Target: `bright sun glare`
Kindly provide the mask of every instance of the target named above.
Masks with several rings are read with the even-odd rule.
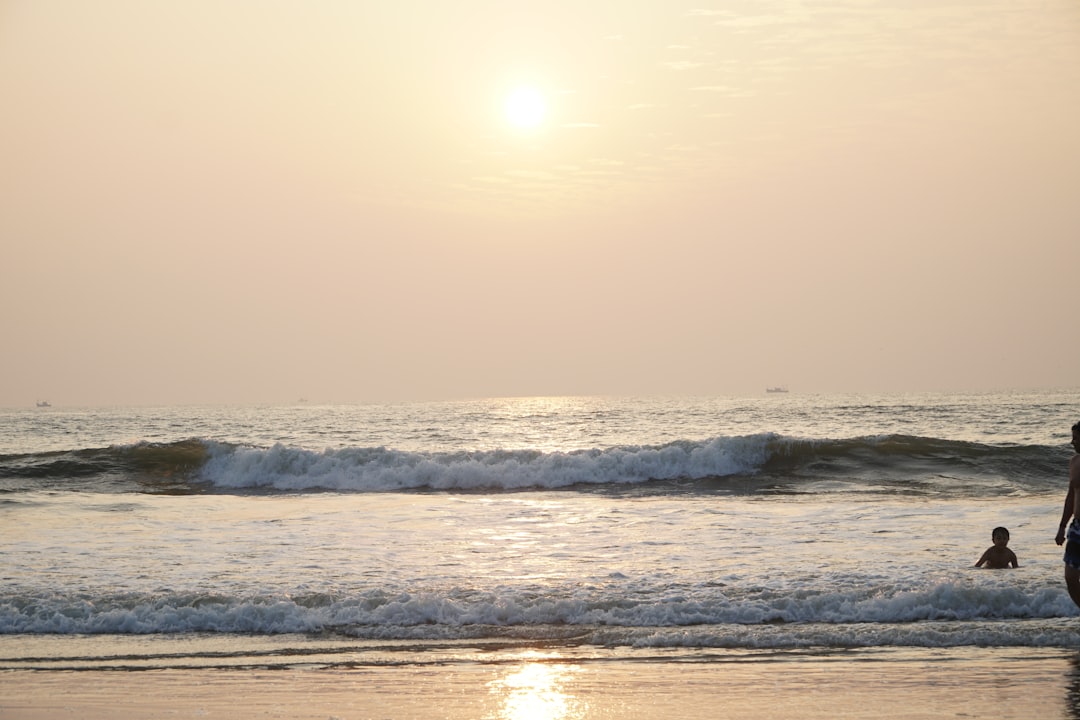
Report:
[[[516,128],[527,130],[539,127],[545,119],[547,112],[547,103],[543,93],[533,86],[521,86],[516,88],[507,96],[504,108],[507,120]]]

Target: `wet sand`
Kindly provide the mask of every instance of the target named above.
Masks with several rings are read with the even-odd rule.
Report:
[[[365,719],[420,718],[516,720],[670,718],[748,720],[771,718],[887,718],[891,720],[955,718],[1006,718],[1052,720],[1080,720],[1080,656],[1070,650],[984,649],[896,652],[885,658],[793,655],[733,662],[708,659],[651,660],[608,658],[590,661],[522,658],[503,662],[341,667],[291,667],[287,669],[23,670],[0,672],[0,718],[27,720],[70,718],[125,720],[157,718],[228,718]]]

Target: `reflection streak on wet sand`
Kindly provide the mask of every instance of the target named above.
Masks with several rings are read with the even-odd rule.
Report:
[[[677,717],[687,720],[762,720],[786,716],[817,720],[845,717],[869,720],[936,720],[942,717],[975,717],[1024,720],[1080,720],[1076,701],[1080,678],[1080,657],[1071,651],[1006,648],[964,648],[895,652],[869,659],[864,655],[794,653],[766,658],[727,661],[684,655],[674,660],[658,650],[652,659],[570,659],[557,652],[523,653],[484,662],[236,670],[226,669],[122,671],[10,671],[3,674],[4,694],[0,701],[0,718],[35,720],[77,716],[89,720],[132,720],[150,717],[196,718],[210,715],[243,719],[270,716],[307,720],[339,718],[444,718],[448,720],[625,720],[644,717]]]

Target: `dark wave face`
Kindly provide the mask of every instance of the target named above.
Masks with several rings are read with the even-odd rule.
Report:
[[[93,492],[146,492],[168,494],[186,494],[200,490],[196,475],[208,459],[208,444],[195,439],[166,444],[146,443],[112,447],[0,456],[0,491],[54,490]]]
[[[897,492],[963,492],[975,495],[983,494],[1056,492],[1067,484],[1065,474],[1071,450],[1060,447],[1031,445],[1023,446],[996,446],[977,443],[898,435],[827,441],[777,441],[768,461],[762,466],[762,473],[781,482],[791,479],[796,486],[808,482],[830,481],[851,483],[855,489],[890,489]]]
[[[1038,445],[997,445],[900,435],[831,440],[798,439],[765,433],[755,435],[679,441],[653,446],[631,446],[558,452],[520,449],[444,452],[422,452],[373,447],[313,451],[277,445],[264,448],[194,439],[171,443],[142,443],[104,448],[0,456],[0,491],[140,492],[161,494],[314,492],[329,491],[350,493],[419,491],[490,492],[570,489],[618,493],[817,494],[832,492],[984,496],[1056,493],[1063,489],[1070,448]]]

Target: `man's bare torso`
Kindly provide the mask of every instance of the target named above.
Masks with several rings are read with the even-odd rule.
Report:
[[[1073,518],[1080,518],[1080,452],[1071,458],[1069,468],[1069,485],[1070,489],[1073,493]]]

